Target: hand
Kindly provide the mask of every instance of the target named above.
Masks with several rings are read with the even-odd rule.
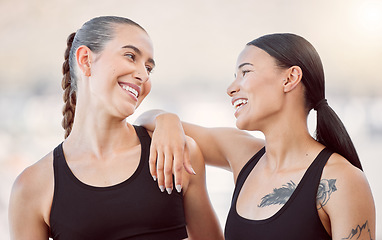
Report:
[[[156,126],[152,136],[152,141],[150,149],[150,155],[149,160],[150,172],[154,179],[158,181],[158,186],[163,193],[165,189],[170,194],[173,189],[173,175],[174,173],[176,190],[180,193],[182,186],[182,180],[183,166],[187,172],[191,174],[196,174],[193,169],[190,162],[189,151],[187,144],[186,137],[179,118],[174,114],[167,113],[156,116]]]

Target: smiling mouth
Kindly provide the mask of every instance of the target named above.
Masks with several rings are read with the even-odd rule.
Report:
[[[239,99],[235,101],[234,101],[233,105],[236,110],[240,109],[242,107],[248,103],[248,100],[244,99]]]
[[[131,87],[124,85],[123,84],[122,88],[134,95],[137,99],[138,97],[138,91]]]
[[[133,97],[137,101],[140,94],[140,90],[141,91],[140,87],[134,84],[123,82],[119,82],[120,87],[129,93],[131,97]]]

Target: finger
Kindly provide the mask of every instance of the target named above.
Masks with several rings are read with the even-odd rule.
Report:
[[[183,166],[183,155],[181,152],[177,151],[176,151],[174,155],[173,169],[175,180],[175,187],[178,192],[181,192],[182,184]]]
[[[184,160],[183,163],[184,167],[189,174],[197,175],[196,174],[196,173],[193,168],[191,164],[190,157],[189,149],[187,145],[187,143],[184,149],[183,160]]]
[[[157,156],[157,177],[158,185],[162,193],[165,189],[164,186],[164,158],[162,153],[158,153]]]
[[[155,182],[157,178],[157,167],[156,165],[157,155],[158,157],[156,149],[154,149],[154,145],[151,145],[150,149],[149,162],[149,168],[150,172]]]
[[[172,172],[173,160],[173,154],[170,152],[166,152],[164,158],[165,159],[164,166],[164,174],[165,186],[168,193],[169,194],[171,194],[173,187],[173,176]]]

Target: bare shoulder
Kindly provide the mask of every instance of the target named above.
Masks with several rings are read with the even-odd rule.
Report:
[[[344,186],[356,186],[367,185],[368,187],[368,182],[366,176],[364,172],[358,168],[354,166],[346,159],[340,155],[335,152],[329,159],[323,171],[322,178],[335,178],[341,180],[337,184]]]
[[[321,188],[318,189],[317,200],[320,201],[320,205],[329,217],[331,225],[333,239],[350,239],[349,236],[356,231],[358,231],[358,235],[362,236],[362,239],[374,239],[375,229],[375,206],[371,190],[368,181],[364,172],[351,164],[351,163],[339,154],[333,154],[324,168],[320,184]]]
[[[193,170],[200,170],[204,171],[205,165],[203,156],[200,149],[198,145],[194,139],[188,136],[186,136],[186,140],[189,151],[190,157],[190,161],[192,165],[195,169]]]
[[[22,172],[19,175],[16,179],[13,185],[12,192],[12,198],[28,199],[28,201],[38,200],[40,198],[46,196],[47,192],[48,191],[53,188],[53,181],[54,177],[53,168],[53,153],[51,152],[45,156],[41,159],[32,165],[28,167]]]
[[[372,197],[370,187],[368,181],[364,172],[358,168],[354,166],[345,158],[338,154],[334,153],[329,159],[323,171],[321,179],[321,184],[325,184],[333,189],[337,193],[333,194],[333,198],[335,195],[338,202],[343,201],[350,202],[355,200],[356,198],[361,197],[365,199]]]
[[[26,168],[16,179],[13,185],[9,205],[9,222],[11,237],[11,239],[48,239],[49,218],[54,186],[53,167],[53,154],[50,153],[34,164]]]
[[[20,187],[24,186],[32,187],[29,185],[32,185],[41,181],[42,180],[47,180],[48,175],[54,174],[53,173],[53,152],[50,152],[45,156],[41,159],[32,165],[26,168],[17,178],[15,182],[15,186]]]
[[[188,173],[187,173],[185,169],[183,169],[183,175],[182,173],[183,179],[182,184],[184,188],[185,192],[187,192],[188,187],[190,183],[197,186],[199,185],[201,186],[205,184],[205,164],[203,156],[200,149],[198,145],[194,139],[188,136],[186,136],[186,140],[188,148],[190,162],[193,168],[196,173],[196,175],[192,175]]]

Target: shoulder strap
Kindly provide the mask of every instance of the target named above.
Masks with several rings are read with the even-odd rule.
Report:
[[[147,131],[144,127],[140,126],[133,125],[134,127],[140,142],[142,146],[142,156],[146,156],[142,159],[147,159],[148,161],[149,151],[150,153],[151,138]]]
[[[258,162],[265,152],[265,146],[255,154],[244,166],[241,170],[237,178],[237,180],[235,186],[232,203],[236,202],[238,195],[242,187],[248,176],[252,170]]]
[[[326,164],[330,157],[333,153],[334,152],[327,148],[324,148],[319,154],[314,165],[315,166],[312,166],[314,173],[311,180],[314,185],[315,193],[316,194],[317,189],[319,184],[320,184],[321,179],[323,170]]]
[[[151,138],[146,129],[142,126],[133,125],[133,127],[134,127],[137,134],[140,139],[143,138],[148,138],[152,139]]]
[[[317,157],[318,158],[318,162],[316,167],[321,170],[321,174],[322,172],[322,171],[328,160],[333,153],[334,152],[328,149],[329,148],[324,148],[319,154]]]
[[[62,148],[63,142],[61,142],[53,151],[53,164],[55,176],[57,172],[61,161],[63,160],[63,146]]]

